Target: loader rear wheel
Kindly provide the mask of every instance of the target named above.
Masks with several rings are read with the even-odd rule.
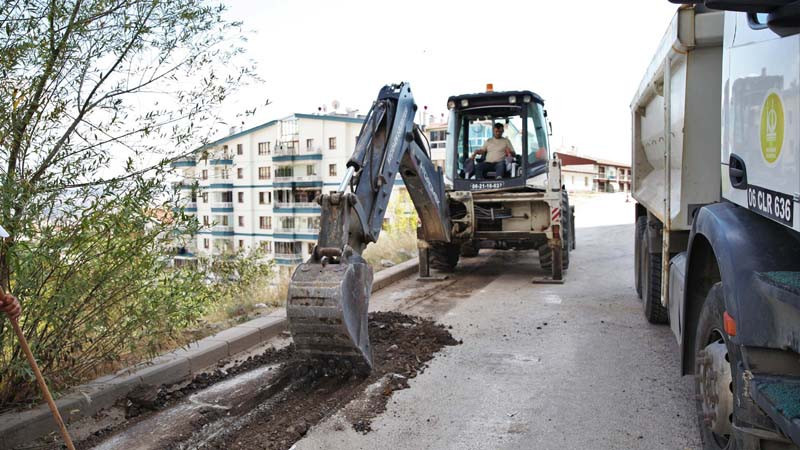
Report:
[[[662,256],[661,252],[653,253],[650,248],[650,240],[645,231],[642,241],[641,248],[643,265],[642,290],[644,309],[644,315],[649,322],[655,324],[667,324],[669,319],[668,310],[661,303],[662,261]]]
[[[444,272],[453,272],[458,262],[460,254],[460,246],[457,244],[437,243],[431,245],[429,249],[429,259],[431,268]]]
[[[480,247],[477,241],[470,241],[461,245],[460,254],[461,257],[474,257],[478,256]]]

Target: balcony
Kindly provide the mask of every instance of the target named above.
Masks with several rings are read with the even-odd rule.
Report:
[[[297,161],[322,160],[322,148],[316,146],[309,149],[289,148],[283,148],[279,147],[275,149],[273,156],[273,161]]]
[[[302,262],[302,254],[295,254],[275,253],[275,259],[276,263],[285,265],[298,264]]]
[[[211,202],[211,213],[229,213],[233,212],[233,202]]]
[[[213,159],[209,160],[209,164],[212,165],[233,165],[233,161],[232,157],[228,156],[225,156],[221,158]]]
[[[196,160],[191,156],[178,159],[171,162],[170,165],[172,168],[187,167],[195,167],[197,164]]]
[[[307,240],[312,239],[317,239],[319,230],[315,228],[302,228],[298,227],[294,228],[287,228],[279,227],[274,230],[274,237],[281,239],[302,239]]]
[[[233,232],[234,228],[232,225],[218,225],[220,224],[211,226],[211,232],[212,236],[233,236]]]
[[[321,209],[320,205],[314,202],[283,203],[275,202],[273,210],[276,213],[319,213]]]

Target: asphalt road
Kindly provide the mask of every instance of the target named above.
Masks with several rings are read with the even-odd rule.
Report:
[[[446,348],[422,375],[412,380],[410,389],[395,392],[385,413],[373,422],[370,434],[357,433],[339,416],[334,416],[312,428],[307,436],[296,444],[296,449],[421,449],[476,449],[497,448],[520,449],[671,449],[698,448],[700,444],[694,410],[692,378],[680,376],[676,341],[667,327],[647,324],[633,286],[633,206],[622,195],[576,198],[578,248],[573,254],[565,285],[533,285],[530,281],[539,271],[536,252],[484,252],[477,258],[463,260],[457,273],[446,282],[426,283],[410,279],[376,294],[371,303],[372,309],[393,309],[428,316],[453,327],[452,334],[464,344]]]

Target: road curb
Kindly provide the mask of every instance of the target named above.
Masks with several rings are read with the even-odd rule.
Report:
[[[195,375],[225,359],[263,343],[288,329],[285,310],[281,308],[268,315],[254,319],[160,356],[152,360],[97,379],[73,389],[71,393],[58,399],[56,403],[66,423],[82,418],[91,416],[123,399],[134,389],[142,385],[170,385],[189,380]],[[57,431],[57,427],[46,404],[42,404],[32,409],[20,412],[10,412],[0,415],[0,449],[8,449],[31,442],[43,436]],[[418,262],[416,258],[378,272],[374,277],[372,291],[376,292],[412,274],[417,270]]]

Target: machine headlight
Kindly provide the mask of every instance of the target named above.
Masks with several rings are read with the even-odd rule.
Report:
[[[467,107],[469,104],[468,100],[466,99],[462,99],[460,103],[462,107]]]
[[[527,95],[526,94],[523,98],[523,102],[526,103],[530,103],[531,100],[531,96]]]
[[[516,96],[512,96],[514,95],[510,96],[509,97],[509,103],[513,104],[516,103],[517,99]]]
[[[449,100],[447,105],[449,110],[455,108],[456,105],[454,101],[453,100]]]

